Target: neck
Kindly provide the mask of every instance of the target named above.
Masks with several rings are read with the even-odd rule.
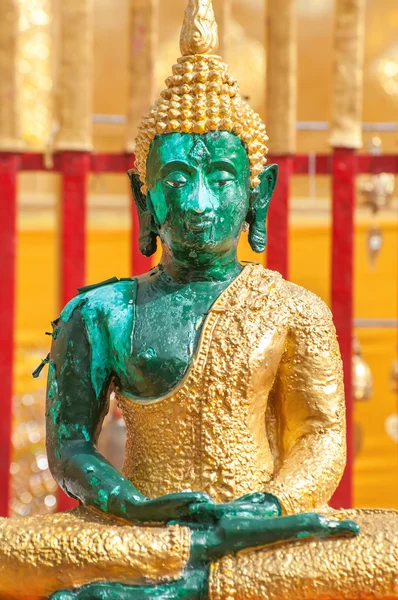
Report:
[[[207,281],[212,282],[230,281],[237,277],[241,271],[242,267],[237,259],[236,247],[221,255],[207,255],[200,251],[196,254],[198,256],[186,258],[186,253],[183,258],[171,253],[168,247],[163,246],[162,257],[159,266],[166,274],[174,280],[183,283],[187,283],[195,281]]]

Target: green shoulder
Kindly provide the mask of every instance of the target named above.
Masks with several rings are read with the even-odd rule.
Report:
[[[136,288],[136,278],[123,278],[119,279],[113,276],[113,278],[97,283],[83,287],[78,289],[78,294],[68,302],[61,312],[59,319],[65,323],[70,320],[75,310],[78,309],[82,312],[83,317],[89,314],[102,313],[108,313],[114,308],[124,305],[130,301],[129,295],[133,298]]]
[[[117,371],[123,367],[125,358],[131,351],[131,334],[133,325],[137,280],[132,278],[118,279],[114,279],[80,289],[78,294],[63,309],[59,318],[53,324],[53,339],[57,339],[57,330],[73,330],[75,321],[83,324],[90,351],[91,381],[97,397],[101,392],[104,382],[112,371]]]

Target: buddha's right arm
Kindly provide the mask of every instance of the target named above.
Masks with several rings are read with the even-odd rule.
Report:
[[[67,320],[57,322],[54,330],[48,377],[46,422],[47,436],[47,450],[50,468],[54,477],[66,493],[88,506],[92,506],[115,516],[134,521],[165,521],[189,517],[189,505],[194,502],[209,500],[208,496],[201,498],[201,494],[177,494],[149,501],[99,453],[95,446],[108,405],[108,390],[112,375],[111,368],[104,368],[101,376],[93,381],[93,363],[95,354],[106,361],[106,339],[89,340],[86,324],[87,314],[84,319],[78,306]],[[96,315],[92,315],[95,324]]]
[[[95,444],[108,408],[107,392],[111,375],[110,368],[104,374],[102,387],[98,394],[94,389],[91,374],[92,353],[101,351],[90,345],[84,320],[78,307],[67,322],[60,321],[56,325],[50,358],[47,393],[46,427],[47,431],[47,450],[50,468],[54,477],[67,494],[79,500],[84,504],[93,506],[120,517],[127,517],[127,506],[145,499],[96,449]]]

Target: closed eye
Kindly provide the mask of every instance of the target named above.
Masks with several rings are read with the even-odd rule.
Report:
[[[224,169],[217,169],[213,171],[213,172],[209,174],[209,181],[211,185],[220,188],[225,187],[229,185],[235,181],[235,177],[228,171]]]
[[[185,186],[187,182],[186,180],[182,181],[183,180],[178,181],[172,180],[166,180],[166,184],[173,188],[177,189],[181,188]]]

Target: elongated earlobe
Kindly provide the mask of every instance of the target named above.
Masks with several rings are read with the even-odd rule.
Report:
[[[265,220],[259,217],[257,213],[253,213],[253,221],[249,225],[249,229],[248,240],[251,247],[253,251],[257,253],[261,253],[265,251],[267,239],[266,224]]]
[[[260,185],[253,190],[251,194],[251,207],[246,219],[249,224],[249,235],[248,237],[250,245],[254,252],[261,253],[265,250],[267,240],[266,221],[272,195],[276,185],[278,169],[277,165],[273,164],[266,166],[260,176]]]
[[[130,182],[134,201],[136,205],[139,221],[140,230],[138,239],[140,252],[145,256],[149,257],[155,253],[157,246],[157,236],[151,214],[147,207],[146,201],[146,197],[142,192],[142,183],[140,180],[138,172],[132,169],[127,172]]]

